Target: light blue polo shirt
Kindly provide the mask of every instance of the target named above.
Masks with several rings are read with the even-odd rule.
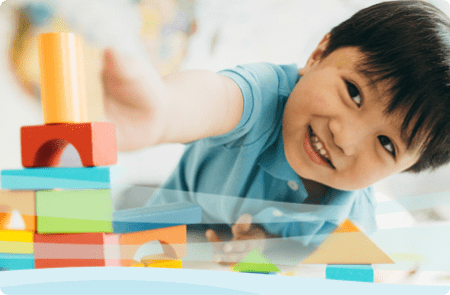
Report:
[[[162,188],[148,201],[147,205],[158,205],[180,201],[188,201],[198,204],[202,209],[202,222],[206,224],[234,224],[237,218],[245,213],[251,214],[255,223],[260,224],[270,233],[284,237],[294,237],[306,245],[310,243],[317,244],[345,218],[349,218],[368,234],[376,230],[375,213],[375,203],[372,188],[356,191],[341,191],[330,188],[319,205],[307,205],[302,203],[308,196],[300,178],[290,166],[286,160],[282,135],[282,122],[283,112],[289,95],[300,78],[296,65],[277,65],[265,63],[258,63],[241,66],[219,72],[235,81],[243,93],[244,105],[243,114],[237,126],[231,131],[223,135],[200,140],[189,143],[177,167]]]

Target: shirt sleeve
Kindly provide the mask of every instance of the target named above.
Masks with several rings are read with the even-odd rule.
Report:
[[[266,63],[256,63],[236,67],[231,69],[220,71],[219,74],[229,77],[237,84],[241,91],[243,98],[243,112],[240,120],[236,127],[228,133],[221,135],[207,138],[202,140],[205,147],[212,147],[220,145],[225,145],[229,147],[234,147],[249,144],[258,139],[264,131],[269,131],[274,124],[274,120],[276,119],[275,112],[279,106],[280,98],[288,97],[299,78],[297,66],[295,64],[287,65],[277,65]]]
[[[351,192],[346,192],[335,199],[328,204],[322,205],[288,204],[284,203],[266,208],[258,213],[254,218],[254,222],[263,226],[269,233],[284,237],[288,237],[299,241],[306,246],[310,244],[317,246],[347,217],[358,226],[361,230],[367,234],[372,233],[376,230],[375,209],[375,204],[371,187],[363,190]]]

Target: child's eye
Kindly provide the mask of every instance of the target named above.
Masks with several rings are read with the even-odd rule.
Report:
[[[347,81],[345,81],[345,82],[347,86],[348,92],[350,96],[356,104],[359,108],[361,104],[361,100],[362,100],[358,89],[355,85]]]
[[[391,153],[394,158],[395,158],[396,154],[395,152],[395,148],[393,144],[389,138],[385,136],[378,136],[378,138],[382,146],[390,153]]]

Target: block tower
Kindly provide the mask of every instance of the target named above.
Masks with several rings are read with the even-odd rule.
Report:
[[[41,77],[41,96],[45,125],[25,126],[21,128],[21,152],[23,169],[1,171],[2,189],[0,193],[0,268],[8,270],[57,267],[134,266],[181,267],[181,259],[186,253],[186,224],[202,221],[200,207],[182,203],[150,208],[114,212],[110,195],[110,166],[117,162],[117,153],[115,127],[112,123],[98,122],[88,122],[87,116],[83,58],[79,37],[72,33],[45,33],[38,37]],[[58,167],[63,149],[71,143],[79,153],[83,167]]]
[[[366,282],[374,282],[374,273],[372,264],[384,264],[395,263],[382,251],[362,232],[349,220],[345,219],[312,253],[301,262],[303,264],[327,264],[326,273],[326,278],[329,279]]]

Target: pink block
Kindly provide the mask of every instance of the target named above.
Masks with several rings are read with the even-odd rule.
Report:
[[[34,252],[36,268],[72,267],[95,266],[120,266],[120,253],[119,234],[97,233],[82,233],[80,234],[35,234]]]

